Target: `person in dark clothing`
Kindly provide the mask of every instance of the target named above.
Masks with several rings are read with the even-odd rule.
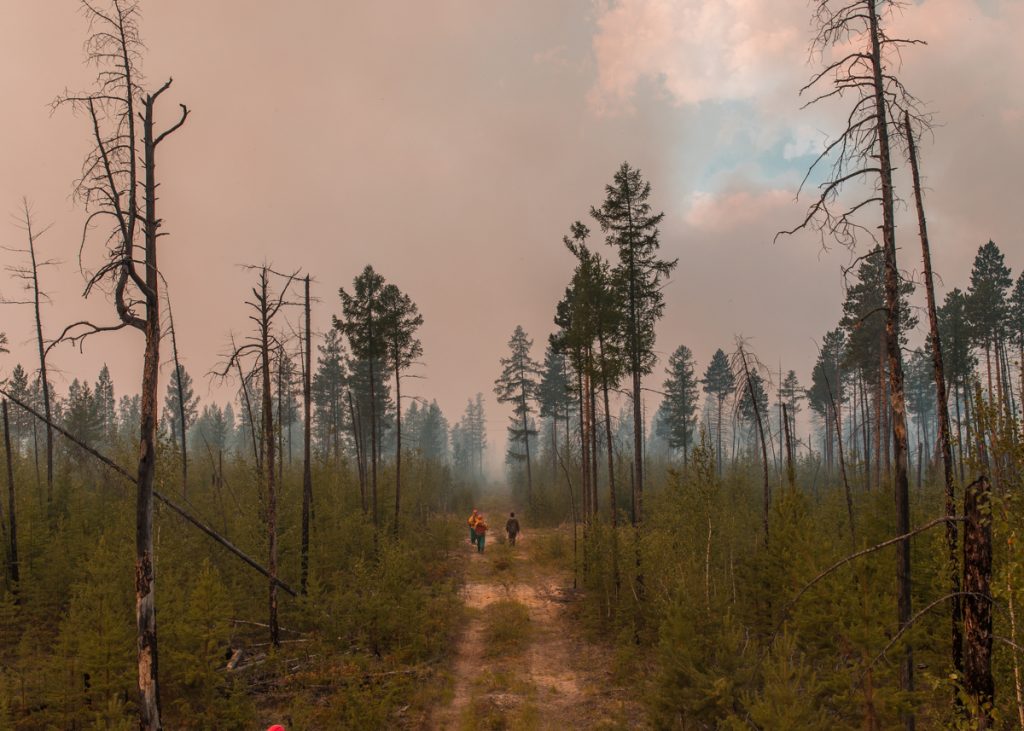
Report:
[[[520,531],[520,525],[513,511],[506,523],[505,527],[509,542],[511,546],[515,545],[517,537]]]

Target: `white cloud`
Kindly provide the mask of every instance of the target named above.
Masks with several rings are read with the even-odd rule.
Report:
[[[782,87],[793,90],[796,79],[803,73],[807,42],[802,28],[806,25],[807,11],[800,3],[779,3],[760,0],[625,0],[600,4],[593,50],[599,71],[589,99],[593,108],[601,113],[628,109],[637,84],[646,79],[659,82],[675,104],[696,104],[707,101],[743,100],[758,97]]]

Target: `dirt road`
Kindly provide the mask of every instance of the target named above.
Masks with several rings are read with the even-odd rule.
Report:
[[[525,532],[515,549],[491,540],[482,555],[465,544],[466,583],[463,589],[468,618],[457,649],[451,703],[435,712],[432,722],[433,729],[632,729],[644,727],[642,707],[635,691],[615,686],[612,649],[585,640],[567,613],[576,599],[571,576],[562,568],[557,556],[571,550],[571,538],[552,529]]]

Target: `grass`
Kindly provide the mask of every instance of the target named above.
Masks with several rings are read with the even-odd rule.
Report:
[[[536,537],[532,553],[535,560],[546,563],[562,563],[571,557],[572,550],[569,536],[564,531],[554,531]]]
[[[474,683],[473,695],[460,720],[460,728],[469,731],[532,731],[540,727],[539,711],[533,700],[537,689],[510,670],[485,670]]]
[[[483,637],[484,645],[484,656],[489,657],[503,657],[516,654],[522,651],[529,643],[532,628],[530,624],[529,612],[526,606],[514,600],[506,599],[494,602],[487,607],[484,619]]]

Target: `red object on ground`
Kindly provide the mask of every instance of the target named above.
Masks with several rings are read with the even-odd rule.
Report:
[[[269,731],[286,731],[285,727],[282,726],[278,724],[276,724],[271,726],[266,730]]]

